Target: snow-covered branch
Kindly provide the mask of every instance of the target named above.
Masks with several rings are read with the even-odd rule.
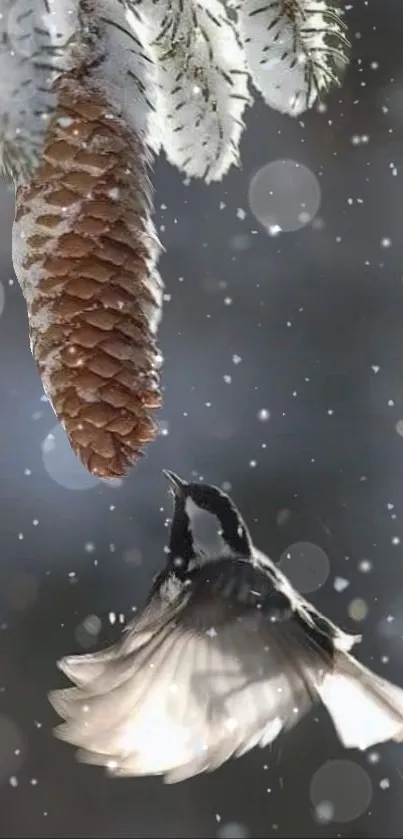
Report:
[[[16,178],[27,177],[32,170],[41,152],[48,121],[56,105],[56,96],[51,87],[59,72],[68,67],[69,57],[68,45],[77,28],[77,16],[71,3],[69,15],[64,4],[56,4],[54,0],[38,0],[34,3],[27,0],[3,0],[0,12],[0,173],[2,168],[10,176]]]
[[[169,161],[189,176],[203,177],[207,182],[220,179],[238,159],[239,142],[244,125],[242,118],[246,106],[250,101],[244,55],[233,23],[219,0],[127,0],[144,23],[157,72],[158,94],[156,117],[156,129]]]
[[[241,0],[238,9],[238,26],[252,80],[268,105],[277,110],[296,116],[312,106],[331,86],[339,83],[341,74],[347,62],[348,43],[340,13],[330,0],[258,0]]]

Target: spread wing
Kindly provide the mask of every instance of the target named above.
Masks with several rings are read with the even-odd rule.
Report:
[[[79,686],[52,693],[51,702],[65,722],[57,731],[58,736],[79,748],[80,760],[106,766],[113,775],[161,774],[171,783],[205,771],[211,771],[233,756],[239,756],[255,746],[264,746],[273,741],[281,731],[293,726],[315,701],[315,687],[332,667],[332,648],[325,636],[306,625],[293,610],[289,600],[249,564],[223,559],[191,577],[172,606],[168,610],[153,609],[150,619],[130,629],[122,643],[104,653],[70,658],[61,663],[61,668]]]

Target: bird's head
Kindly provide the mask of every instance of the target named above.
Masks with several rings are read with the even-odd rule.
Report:
[[[171,526],[168,565],[179,577],[206,563],[225,556],[235,556],[249,557],[253,551],[252,542],[247,528],[231,497],[215,486],[202,483],[187,482],[171,471],[164,470],[164,475],[168,479],[174,499],[174,513]]]

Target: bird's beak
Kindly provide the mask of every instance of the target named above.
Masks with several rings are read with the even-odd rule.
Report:
[[[187,483],[181,479],[178,475],[169,470],[163,470],[163,473],[168,480],[170,485],[171,489],[176,496],[182,496],[186,495],[187,491]]]

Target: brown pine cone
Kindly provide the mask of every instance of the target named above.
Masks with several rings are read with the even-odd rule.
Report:
[[[57,83],[58,105],[47,130],[41,162],[28,184],[17,188],[13,246],[14,265],[28,308],[31,346],[47,395],[70,440],[71,446],[89,471],[103,478],[122,477],[140,456],[142,447],[156,436],[156,425],[150,413],[161,404],[158,371],[160,358],[154,339],[161,311],[162,283],[154,267],[160,249],[150,216],[152,210],[151,189],[147,174],[148,152],[142,138],[115,116],[100,91],[76,84],[74,77],[64,77]]]

